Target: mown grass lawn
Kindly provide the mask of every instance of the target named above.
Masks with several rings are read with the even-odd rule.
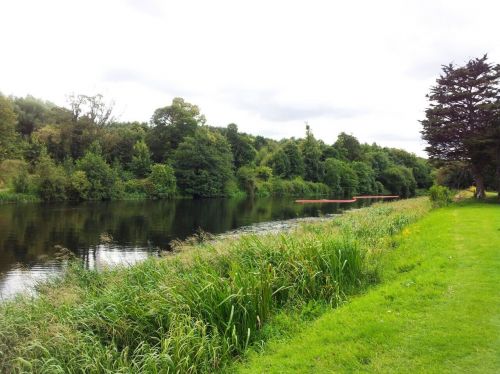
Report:
[[[400,245],[384,257],[383,283],[338,309],[330,311],[314,322],[304,331],[290,339],[269,342],[262,353],[252,353],[246,363],[234,369],[244,373],[319,373],[342,372],[415,373],[500,373],[500,205],[493,203],[476,203],[467,201],[434,211],[417,223],[406,228],[400,237]]]

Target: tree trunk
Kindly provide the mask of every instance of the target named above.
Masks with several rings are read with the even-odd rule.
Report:
[[[484,178],[480,169],[474,164],[473,164],[471,168],[471,170],[476,186],[476,190],[475,197],[478,199],[484,199],[486,195],[485,192]]]

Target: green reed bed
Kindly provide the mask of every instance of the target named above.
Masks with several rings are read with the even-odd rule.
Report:
[[[426,197],[374,206],[351,212],[327,222],[306,225],[291,233],[260,236],[246,236],[236,239],[181,248],[177,254],[159,259],[149,259],[138,265],[99,272],[85,270],[77,263],[71,265],[64,277],[40,286],[37,298],[19,297],[0,306],[0,367],[6,371],[29,372],[111,372],[192,373],[217,371],[241,356],[249,346],[261,340],[260,330],[275,314],[286,308],[300,309],[314,300],[334,307],[351,295],[360,291],[377,277],[376,254],[389,247],[392,235],[427,212],[429,205]]]
[[[41,201],[37,196],[32,194],[16,193],[9,190],[1,190],[0,188],[0,204],[5,203],[14,203],[35,202],[39,202]]]

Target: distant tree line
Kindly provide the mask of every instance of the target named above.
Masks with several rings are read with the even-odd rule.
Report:
[[[427,188],[432,184],[431,169],[427,161],[403,150],[360,143],[354,136],[342,132],[332,145],[315,138],[308,125],[304,139],[285,139],[278,141],[239,132],[236,124],[220,127],[208,126],[198,107],[179,98],[174,98],[171,104],[155,111],[149,123],[137,122],[119,122],[112,117],[112,105],[107,104],[102,96],[72,95],[68,107],[61,107],[33,97],[8,97],[0,95],[0,188],[10,189],[20,194],[34,194],[46,201],[67,200],[101,200],[131,198],[171,198],[177,196],[208,197],[246,195],[255,196],[286,195],[326,195],[345,196],[386,193],[411,196],[420,188]]]

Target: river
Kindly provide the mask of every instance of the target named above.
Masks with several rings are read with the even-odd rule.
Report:
[[[238,230],[245,232],[287,227],[280,221],[303,217],[315,217],[340,213],[344,210],[369,205],[372,201],[366,200],[350,204],[296,204],[292,198],[262,198],[258,199],[213,199],[193,200],[129,201],[41,204],[20,204],[0,205],[0,298],[7,298],[21,291],[29,290],[35,283],[52,275],[60,274],[65,262],[57,257],[62,248],[67,248],[90,268],[100,268],[117,264],[131,264],[170,248],[169,243],[175,239],[184,239],[199,230],[215,234]],[[262,222],[277,222],[276,224],[262,225]]]

